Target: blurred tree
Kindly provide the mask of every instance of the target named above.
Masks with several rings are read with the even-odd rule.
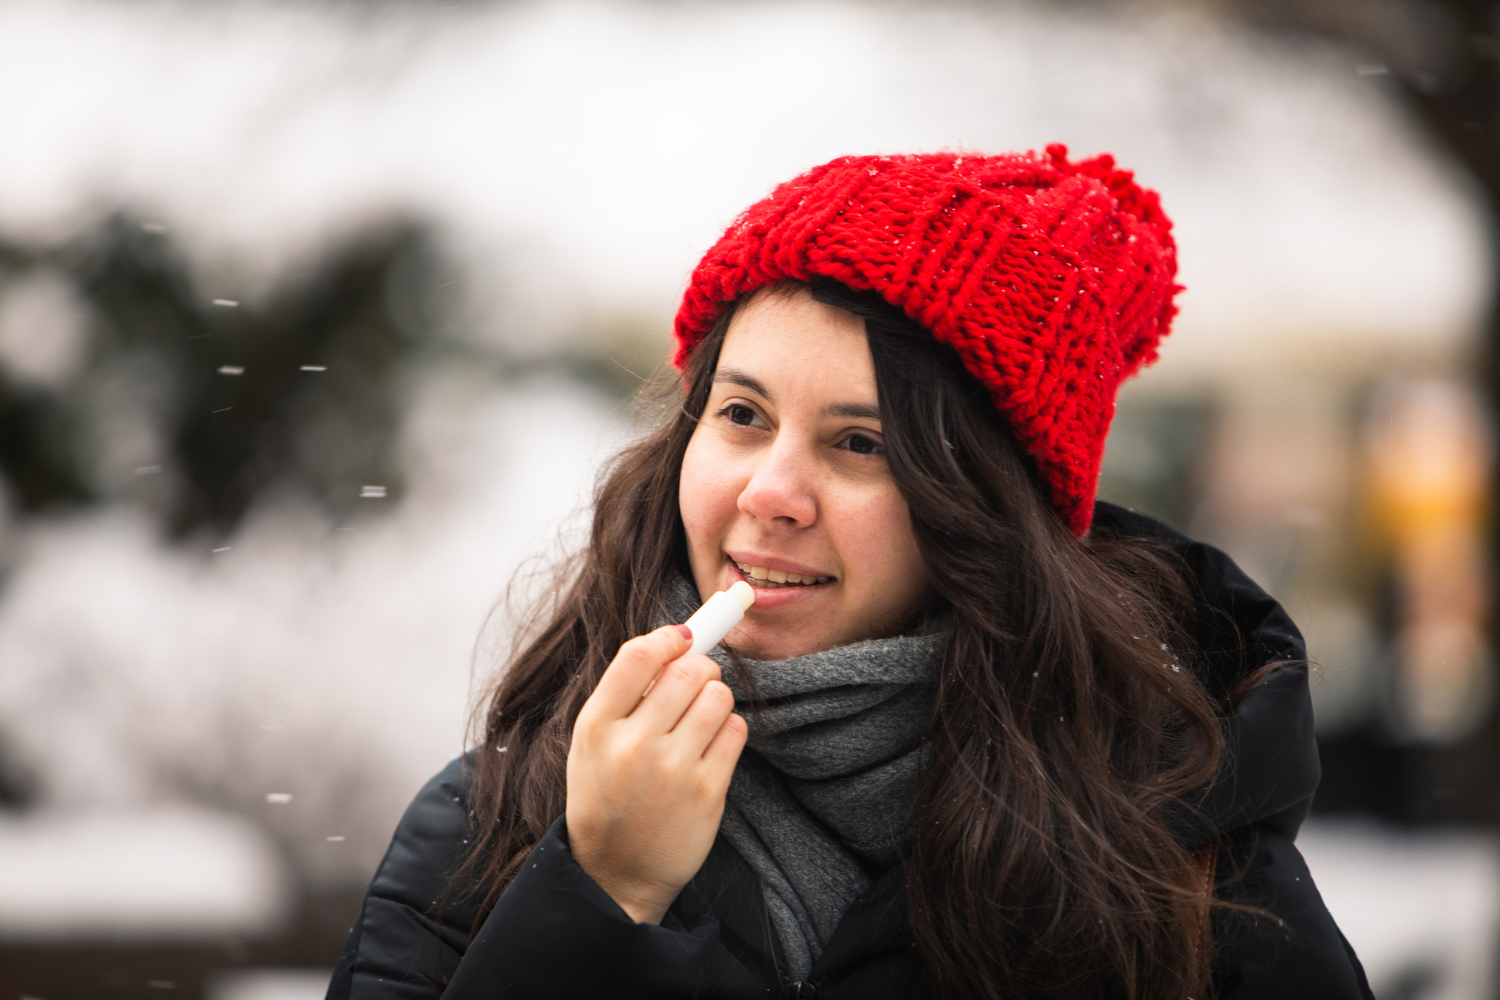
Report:
[[[1367,61],[1357,69],[1363,75],[1389,79],[1401,99],[1438,148],[1464,167],[1485,203],[1492,240],[1500,231],[1500,4],[1492,0],[1212,0],[1223,13],[1271,33],[1315,35],[1345,45]],[[1500,767],[1500,717],[1492,714],[1485,728],[1464,743],[1441,749],[1391,745],[1375,738],[1356,745],[1325,746],[1325,806],[1358,784],[1374,790],[1371,795],[1387,804],[1382,810],[1396,819],[1478,821],[1500,826],[1500,793],[1493,780]],[[1492,298],[1484,328],[1482,379],[1494,411],[1500,411],[1500,304],[1493,294],[1500,289],[1500,252],[1492,253]],[[1355,795],[1346,805],[1369,808],[1371,796]]]
[[[426,227],[400,219],[369,225],[256,301],[216,300],[202,290],[186,257],[164,229],[118,212],[64,246],[29,246],[0,240],[0,516],[29,517],[128,500],[158,516],[165,537],[201,548],[232,533],[255,501],[273,492],[297,494],[340,522],[372,496],[399,498],[403,481],[395,449],[410,377],[441,341],[452,276]],[[22,969],[36,981],[62,984],[46,995],[92,996],[102,969],[143,984],[148,977],[123,970],[172,968],[171,980],[192,994],[212,970],[230,964],[318,966],[331,963],[363,898],[364,884],[316,877],[328,842],[305,827],[333,815],[354,822],[378,799],[369,780],[383,768],[366,747],[310,733],[296,758],[320,761],[307,788],[321,808],[265,815],[263,778],[268,768],[264,727],[227,702],[200,710],[224,712],[217,741],[198,747],[191,759],[159,761],[155,777],[178,798],[249,816],[278,840],[300,879],[295,921],[269,939],[214,946],[45,941],[0,947],[0,995]],[[44,791],[0,730],[0,811],[25,808]],[[0,550],[0,591],[3,586],[9,551]]]
[[[197,289],[185,262],[165,233],[116,213],[95,233],[62,248],[42,250],[0,245],[0,306],[8,292],[37,273],[61,276],[87,315],[83,359],[76,369],[47,380],[23,377],[21,358],[0,358],[0,473],[20,513],[33,513],[113,498],[107,453],[126,419],[121,400],[134,399],[157,443],[155,452],[137,442],[135,454],[155,463],[135,469],[173,484],[153,497],[169,534],[176,539],[204,532],[217,539],[230,534],[255,498],[272,488],[297,491],[319,504],[336,520],[347,517],[365,486],[376,485],[395,497],[401,478],[391,450],[400,424],[402,373],[418,353],[425,331],[410,287],[427,285],[435,255],[425,230],[408,222],[379,226],[338,248],[316,267],[260,305],[210,299]]]
[[[59,393],[13,369],[11,365],[0,363],[0,469],[11,505],[26,513],[92,499],[94,493],[79,463],[77,422]],[[0,245],[0,280],[0,303],[18,276],[29,273],[38,265],[34,254],[18,246]]]
[[[1500,4],[1491,0],[1213,0],[1228,14],[1269,32],[1312,34],[1337,41],[1369,60],[1357,70],[1366,75],[1389,78],[1413,116],[1441,149],[1464,167],[1485,200],[1494,233],[1500,228]],[[1492,305],[1488,328],[1489,390],[1500,399],[1500,310]],[[1500,269],[1500,254],[1495,254],[1495,265]]]

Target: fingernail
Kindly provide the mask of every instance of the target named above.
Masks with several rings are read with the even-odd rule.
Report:
[[[674,626],[675,628],[683,638],[691,642],[693,635],[691,629],[685,624],[679,624]]]

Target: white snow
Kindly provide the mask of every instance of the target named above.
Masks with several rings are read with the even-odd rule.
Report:
[[[1489,1000],[1497,987],[1497,943],[1500,939],[1500,839],[1492,833],[1400,830],[1371,822],[1321,820],[1307,824],[1296,843],[1329,910],[1361,960],[1376,996],[1398,996],[1399,981],[1408,984],[1400,995],[1419,996],[1424,1000]],[[1425,979],[1429,984],[1415,993],[1408,992]]]
[[[0,159],[0,231],[57,235],[77,229],[107,205],[128,204],[195,250],[211,294],[253,300],[271,280],[371,215],[409,208],[435,217],[459,249],[476,334],[535,350],[607,313],[629,312],[664,325],[690,267],[737,211],[801,169],[841,154],[948,148],[996,151],[1068,142],[1076,156],[1109,149],[1163,195],[1181,243],[1183,314],[1167,366],[1229,365],[1267,342],[1298,345],[1310,336],[1399,343],[1463,338],[1485,296],[1488,247],[1473,193],[1395,110],[1388,78],[1360,76],[1355,55],[1308,44],[1296,48],[1169,9],[1084,15],[1043,5],[863,4],[833,0],[650,4],[616,0],[543,0],[444,7],[280,4],[251,0],[208,5],[152,0],[124,7],[99,0],[15,0],[0,7],[0,132],[12,154]]]
[[[0,815],[0,937],[10,941],[44,941],[75,937],[96,940],[217,940],[227,935],[253,936],[274,930],[289,910],[292,886],[284,864],[259,828],[241,818],[181,806],[148,810],[42,811],[18,817]]]
[[[475,653],[476,638],[520,560],[557,549],[558,532],[571,514],[585,507],[599,456],[619,440],[626,414],[582,390],[551,381],[521,386],[505,397],[453,373],[435,379],[417,403],[406,441],[413,490],[389,516],[356,520],[352,531],[336,531],[301,510],[272,504],[252,517],[225,553],[162,547],[153,522],[125,508],[40,527],[21,538],[24,554],[0,605],[0,726],[42,778],[48,802],[62,808],[139,807],[189,794],[217,795],[279,832],[315,878],[364,880],[383,851],[400,811],[419,785],[463,748],[472,659],[482,681],[496,665],[493,644]]]

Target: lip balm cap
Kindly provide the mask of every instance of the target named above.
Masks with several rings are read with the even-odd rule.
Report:
[[[745,610],[755,599],[753,588],[741,580],[728,590],[715,593],[691,616],[686,624],[694,638],[688,654],[704,654],[720,643],[729,632],[743,619]]]
[[[742,611],[748,610],[755,601],[755,595],[753,587],[744,581],[738,581],[728,589],[727,593],[736,600]]]

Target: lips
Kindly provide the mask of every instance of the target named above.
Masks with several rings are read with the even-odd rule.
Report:
[[[757,588],[778,589],[783,587],[808,586],[830,582],[833,576],[818,576],[777,569],[734,560],[741,573]]]

